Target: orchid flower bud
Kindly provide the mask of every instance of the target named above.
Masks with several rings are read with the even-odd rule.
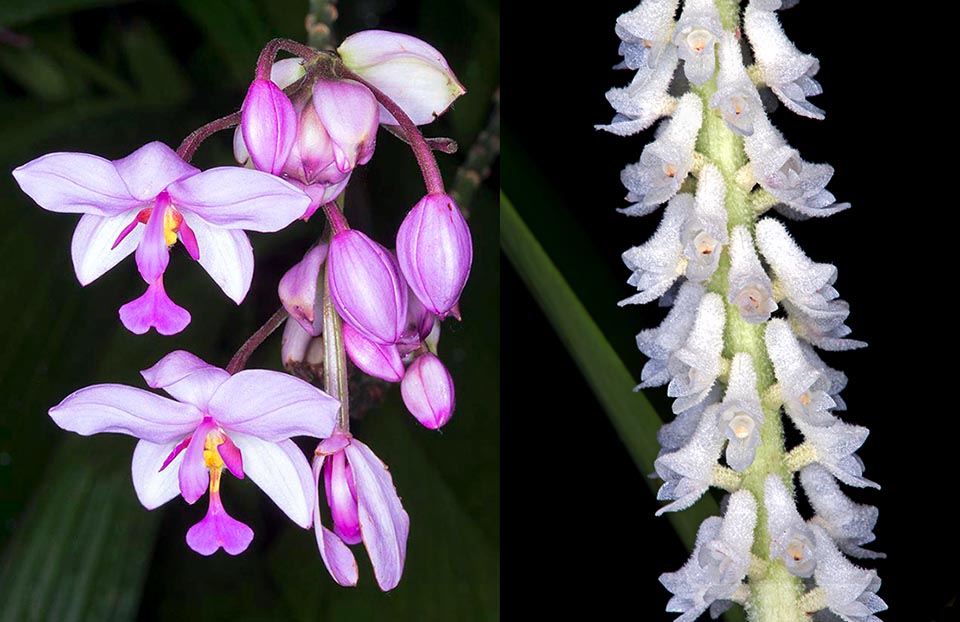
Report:
[[[324,482],[327,501],[331,511],[334,527],[334,532],[347,544],[356,544],[362,541],[358,507],[357,493],[350,465],[343,451],[339,451],[328,457],[324,470]]]
[[[421,424],[430,429],[438,429],[447,423],[452,415],[455,404],[454,384],[451,376],[438,357],[431,353],[425,353],[414,360],[408,368],[401,384],[401,393],[405,405]]]
[[[342,173],[349,173],[358,165],[366,164],[373,155],[378,124],[377,101],[371,92],[362,84],[348,80],[333,80],[319,79],[313,87],[313,104],[319,119],[330,138],[336,169]]]
[[[472,240],[467,224],[455,202],[447,194],[427,194],[410,212],[401,224],[397,236],[397,256],[400,267],[412,291],[428,311],[442,318],[451,313],[457,316],[455,308],[470,271],[472,260]]]
[[[353,34],[345,39],[337,50],[345,66],[366,80],[398,104],[416,125],[428,124],[441,115],[455,99],[467,91],[457,79],[441,53],[422,40],[406,35],[380,30],[369,30]],[[396,126],[397,121],[381,106],[379,110],[379,122]]]
[[[319,315],[314,312],[318,304],[317,295],[317,284],[321,267],[327,255],[328,244],[322,243],[309,250],[301,261],[289,269],[279,282],[278,291],[282,303],[292,319],[296,320],[305,331],[313,336],[320,334],[322,324],[319,320]]]
[[[362,371],[372,376],[391,382],[398,382],[404,377],[404,368],[397,345],[392,344],[386,345],[373,342],[347,323],[343,324],[343,339],[346,352],[355,365]]]
[[[297,119],[293,104],[278,86],[269,80],[257,79],[250,86],[242,106],[241,130],[245,147],[256,169],[276,175],[283,169],[297,134]]]
[[[407,308],[407,288],[389,251],[359,231],[348,229],[337,234],[331,239],[328,258],[328,283],[335,307],[344,320],[363,335],[375,343],[388,344],[396,343],[405,329]]]

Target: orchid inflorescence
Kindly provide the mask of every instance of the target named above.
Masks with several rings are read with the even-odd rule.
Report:
[[[119,309],[120,320],[131,333],[179,334],[191,322],[191,313],[169,298],[163,285],[172,247],[178,240],[232,301],[241,304],[250,288],[254,271],[253,252],[245,231],[275,232],[322,209],[326,226],[318,241],[278,284],[282,308],[241,348],[224,370],[180,349],[141,373],[149,388],[164,390],[170,397],[126,385],[100,384],[75,391],[48,413],[60,427],[84,435],[113,431],[139,438],[131,463],[134,487],[142,505],[152,510],[179,495],[192,505],[209,489],[209,511],[185,536],[189,547],[204,555],[244,552],[255,534],[248,526],[226,514],[219,487],[224,469],[240,480],[248,476],[301,528],[314,528],[321,558],[338,584],[356,585],[358,566],[348,545],[364,542],[381,590],[394,589],[403,571],[409,521],[386,465],[350,432],[346,356],[367,375],[400,384],[404,403],[422,425],[436,430],[448,422],[454,409],[454,381],[436,353],[441,321],[450,315],[460,320],[459,299],[472,265],[471,233],[455,201],[446,193],[432,150],[456,148],[450,139],[425,139],[417,126],[432,122],[465,92],[440,52],[418,38],[374,29],[348,36],[335,52],[318,50],[283,38],[266,44],[240,111],[197,129],[175,151],[161,142],[151,142],[118,161],[82,153],[49,153],[12,172],[21,188],[45,210],[83,214],[73,236],[72,257],[79,283],[88,285],[133,252],[147,292]],[[371,160],[381,124],[409,144],[422,171],[427,193],[408,213],[397,234],[395,250],[387,249],[348,223],[338,202],[355,169]],[[243,369],[252,351],[288,316],[282,347],[283,365],[302,376],[307,366],[322,380],[324,391],[298,376],[276,371]],[[189,163],[198,146],[216,131],[235,127],[234,153],[239,164],[202,171]],[[299,435],[320,439],[311,464],[291,438]],[[332,530],[323,525],[321,507],[323,493],[332,516]],[[280,49],[294,56],[274,62]]]
[[[638,389],[666,385],[676,418],[661,428],[655,470],[662,482],[657,499],[670,502],[657,513],[687,509],[713,486],[728,492],[722,517],[710,517],[701,524],[691,557],[679,571],[662,574],[660,581],[672,594],[666,610],[680,614],[677,622],[690,622],[709,610],[714,618],[735,603],[743,604],[751,622],[822,620],[873,622],[886,605],[876,594],[881,582],[875,571],[855,566],[846,556],[870,559],[884,556],[862,547],[873,541],[877,510],[849,499],[839,486],[879,487],[863,477],[863,465],[856,453],[869,431],[834,416],[846,407],[839,395],[848,378],[822,361],[816,350],[838,351],[862,347],[865,343],[847,338],[849,308],[834,288],[836,267],[809,259],[778,219],[764,215],[771,209],[790,219],[822,218],[848,208],[825,189],[834,168],[805,161],[769,121],[763,103],[777,100],[797,115],[821,120],[825,113],[807,99],[822,92],[815,78],[820,61],[799,51],[783,32],[777,11],[796,3],[783,0],[749,0],[742,14],[738,0],[669,0],[647,0],[616,20],[623,68],[637,72],[630,85],[606,93],[617,114],[610,124],[597,127],[625,137],[643,131],[666,116],[637,163],[624,168],[621,178],[632,204],[621,212],[645,216],[667,202],[662,221],[650,240],[622,254],[637,292],[620,305],[660,300],[671,307],[661,325],[638,333],[637,346],[647,357]],[[804,442],[786,451],[781,408]],[[795,473],[815,516],[804,521],[795,500]],[[762,97],[759,88],[769,89],[774,97]]]

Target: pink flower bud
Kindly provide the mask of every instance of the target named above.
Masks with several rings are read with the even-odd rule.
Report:
[[[331,241],[328,258],[328,284],[335,307],[343,319],[363,335],[376,343],[391,345],[397,342],[405,329],[407,306],[407,287],[400,276],[395,261],[389,252],[360,231],[347,229],[336,234]]]
[[[309,250],[301,261],[288,270],[279,282],[278,291],[282,303],[292,319],[296,320],[308,334],[315,336],[321,333],[321,324],[316,310],[319,305],[317,297],[317,284],[321,267],[327,255],[328,245],[322,243]]]
[[[472,260],[472,242],[468,225],[453,200],[447,194],[430,194],[421,199],[405,218],[398,231],[396,243],[398,261],[402,272],[414,294],[430,312],[442,318],[451,313],[458,316],[455,308],[470,271]]]
[[[397,345],[402,357],[420,348],[423,343],[432,332],[435,325],[439,326],[436,315],[428,311],[416,297],[408,295],[408,306],[406,327]]]
[[[425,353],[417,358],[408,368],[401,384],[401,393],[405,405],[421,424],[430,429],[438,429],[447,423],[452,415],[455,404],[454,382],[452,378],[438,357],[431,353]]]
[[[465,89],[457,79],[441,53],[422,40],[406,35],[380,30],[369,30],[356,33],[346,38],[337,50],[345,65],[381,91],[400,106],[416,125],[423,125],[431,122],[446,110],[456,98],[465,93]],[[380,123],[396,125],[396,121],[386,110],[380,107]]]
[[[252,82],[242,106],[242,116],[241,129],[246,150],[257,169],[276,175],[283,169],[297,134],[297,116],[292,103],[276,84],[268,80],[259,79]]]
[[[368,339],[349,324],[343,323],[343,339],[346,352],[349,357],[360,370],[372,376],[391,382],[399,382],[405,373],[397,345],[387,345],[375,343]]]
[[[331,139],[336,169],[342,173],[349,173],[358,165],[366,164],[373,155],[378,124],[378,104],[374,96],[365,86],[351,80],[332,80],[320,79],[315,84],[313,90],[313,103],[319,119]]]
[[[304,101],[300,106],[298,121],[297,137],[283,171],[285,175],[309,185],[319,182],[328,182],[335,183],[345,176],[335,169],[333,144],[314,107],[309,101]]]
[[[362,541],[358,507],[358,502],[354,479],[350,466],[343,451],[339,451],[328,457],[323,467],[326,498],[332,514],[335,533],[347,544],[356,544]]]

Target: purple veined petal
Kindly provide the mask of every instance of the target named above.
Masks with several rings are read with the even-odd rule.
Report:
[[[139,209],[134,208],[113,216],[100,216],[92,214],[84,214],[77,225],[72,239],[71,254],[78,281],[84,286],[88,285],[132,253],[138,247],[143,235],[143,228],[136,226],[114,247],[119,235],[132,223],[137,224],[136,219]]]
[[[354,476],[358,500],[360,524],[364,543],[372,563],[378,584],[383,591],[391,590],[398,584],[403,570],[409,526],[409,517],[403,508],[386,465],[364,444],[354,439],[344,450]]]
[[[211,492],[207,514],[201,521],[190,528],[186,535],[186,541],[189,547],[198,553],[208,556],[216,552],[221,546],[229,555],[237,555],[246,550],[254,536],[254,532],[246,525],[228,515],[223,507],[219,492]]]
[[[316,495],[316,489],[313,485],[309,464],[301,451],[294,442],[288,439],[277,442],[269,442],[253,436],[231,431],[229,435],[242,454],[244,473],[266,493],[283,512],[300,527],[307,528],[311,527],[313,515],[312,510]]]
[[[141,201],[151,201],[161,193],[167,186],[175,181],[197,174],[200,170],[187,163],[172,149],[162,142],[154,141],[141,147],[126,157],[113,162],[117,172],[125,184],[131,195]]]
[[[180,402],[192,404],[201,410],[206,410],[211,396],[230,376],[225,370],[209,364],[189,352],[178,350],[168,354],[153,366],[140,372],[150,388],[161,388]]]
[[[194,432],[188,446],[182,453],[183,457],[178,472],[178,476],[180,491],[183,497],[189,504],[193,504],[204,494],[207,489],[210,477],[204,454],[207,437],[210,432],[217,430],[218,426],[211,417],[207,416],[203,419]]]
[[[244,370],[234,375],[220,386],[209,402],[208,411],[231,435],[234,431],[255,436],[274,443],[295,436],[311,436],[317,438],[326,438],[333,432],[340,402],[306,382],[285,373],[266,370]]]
[[[354,555],[342,540],[327,528],[322,525],[320,506],[321,501],[318,493],[314,506],[314,513],[313,517],[316,540],[321,557],[331,576],[339,585],[352,587],[356,585],[358,578],[358,568]],[[313,464],[313,481],[314,489],[318,488],[322,468],[326,457],[321,455],[315,457]]]
[[[268,173],[239,167],[217,167],[176,182],[168,187],[169,194],[175,206],[182,212],[192,212],[207,223],[216,227],[264,232],[274,232],[284,228],[303,214],[309,205],[309,198],[293,185]],[[197,226],[191,219],[190,226],[197,230]],[[204,255],[201,241],[201,261]],[[197,231],[199,241],[203,236]]]
[[[50,211],[65,213],[86,213],[101,216],[113,216],[142,205],[143,202],[131,195],[112,162],[98,156],[88,154],[59,152],[46,155],[26,163],[13,171],[13,175],[23,191],[27,194],[41,207]]]
[[[404,376],[404,368],[397,345],[393,344],[387,345],[375,343],[366,337],[347,323],[343,323],[342,327],[343,339],[346,352],[355,365],[362,371],[372,376],[391,382],[400,382]]]
[[[247,236],[243,231],[234,229],[222,229],[211,225],[192,213],[184,213],[184,220],[195,233],[199,251],[199,263],[230,299],[238,304],[242,302],[250,288],[254,269],[253,251]]]
[[[117,384],[102,384],[81,389],[68,396],[58,405],[49,410],[49,415],[59,427],[85,436],[105,432],[126,434],[155,443],[167,443],[180,440],[192,432],[203,416],[195,407],[177,402],[144,390]]]
[[[122,306],[119,310],[119,315],[122,323],[127,329],[136,334],[144,334],[152,327],[156,328],[157,332],[163,335],[172,335],[180,332],[190,323],[191,317],[189,313],[170,299],[165,292],[162,277],[148,287],[147,291],[140,297]]]
[[[320,274],[320,269],[326,257],[328,248],[327,243],[321,243],[309,250],[305,255],[302,260],[289,269],[280,280],[278,287],[278,293],[284,307],[292,319],[301,325],[304,330],[313,336],[319,335],[323,324],[318,320],[322,314],[316,313],[318,305],[317,296],[318,290],[317,286]]]
[[[165,460],[174,450],[179,443],[176,440],[159,444],[140,439],[134,451],[131,470],[134,487],[139,500],[146,509],[152,510],[164,504],[180,494],[178,471],[184,455],[181,451],[166,468],[161,469]]]
[[[335,164],[340,172],[345,173],[369,161],[375,149],[376,134],[379,126],[379,107],[374,95],[367,87],[355,81],[318,79],[313,88],[313,104],[319,118],[332,141]]]
[[[242,114],[241,129],[245,148],[257,169],[276,175],[283,169],[297,135],[297,115],[293,105],[289,99],[278,86],[269,80],[257,79],[250,85],[242,106]]]
[[[329,456],[341,451],[350,444],[352,437],[349,433],[345,433],[339,430],[335,430],[330,436],[319,443],[315,451],[315,455],[325,456]]]
[[[440,52],[422,40],[403,34],[380,30],[369,30],[356,33],[346,38],[337,50],[345,65],[382,91],[399,105],[415,124],[422,125],[432,122],[448,108],[455,99],[466,92]],[[396,121],[381,105],[379,115],[381,123],[396,125]]]
[[[200,257],[199,245],[195,233],[184,218],[179,225],[178,236],[191,258],[196,261],[199,261]]]
[[[162,276],[169,262],[169,251],[166,239],[165,223],[167,210],[169,209],[169,200],[164,197],[160,197],[150,212],[141,241],[137,247],[135,257],[139,272],[146,283],[154,283]]]
[[[356,491],[352,473],[343,451],[330,455],[323,473],[324,479],[325,496],[332,515],[334,526],[334,532],[345,543],[349,545],[361,543],[362,539],[360,529]]]

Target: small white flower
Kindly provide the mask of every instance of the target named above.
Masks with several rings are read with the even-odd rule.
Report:
[[[757,507],[755,499],[749,491],[744,490],[732,493],[724,517],[711,517],[705,520],[699,528],[694,549],[689,559],[679,571],[661,574],[660,581],[673,595],[666,607],[666,611],[682,613],[674,622],[692,622],[715,603],[726,600],[732,600],[741,587],[751,560],[751,547],[753,543],[753,532],[757,518]]]
[[[728,243],[727,226],[727,215],[724,204],[726,192],[725,182],[719,169],[712,162],[706,162],[699,174],[697,185],[694,208],[683,228],[682,238],[684,249],[683,253],[687,260],[684,274],[688,279],[700,282],[708,280],[716,270],[723,247]]]
[[[676,99],[668,93],[669,86],[674,74],[678,61],[676,49],[671,47],[662,53],[661,60],[652,70],[645,66],[637,73],[629,86],[610,89],[606,94],[606,98],[617,113],[609,125],[596,125],[595,129],[602,129],[621,136],[633,135],[651,126],[656,120],[671,113],[676,105]]]
[[[683,273],[685,263],[681,238],[682,226],[693,209],[694,197],[685,193],[674,197],[665,209],[663,219],[652,237],[642,245],[631,248],[621,255],[625,264],[633,273],[627,282],[638,289],[639,293],[619,302],[620,306],[628,304],[645,304],[663,295]]]
[[[673,500],[673,502],[659,509],[656,513],[657,517],[667,511],[677,511],[687,508],[697,501],[710,487],[713,477],[713,472],[719,458],[724,439],[717,429],[717,421],[720,409],[719,405],[713,405],[705,409],[693,434],[686,443],[678,450],[660,455],[653,463],[657,474],[664,482],[657,493],[657,500]]]
[[[684,446],[691,439],[700,423],[705,410],[720,401],[721,391],[719,384],[714,386],[704,400],[698,404],[676,415],[674,420],[661,426],[656,437],[661,447],[657,457],[677,450]]]
[[[667,315],[658,327],[641,331],[636,338],[638,349],[651,359],[644,365],[641,374],[641,383],[635,388],[638,390],[667,384],[670,379],[668,364],[670,357],[681,348],[688,337],[695,318],[700,301],[706,290],[700,285],[689,281],[680,286],[673,305]]]
[[[764,81],[787,108],[797,114],[816,119],[824,119],[824,111],[807,101],[807,97],[821,94],[822,88],[813,78],[819,70],[819,62],[814,56],[801,53],[786,36],[775,13],[764,9],[770,4],[769,0],[761,2],[754,1],[749,4],[744,15],[744,28],[752,46],[757,63],[763,71]]]
[[[721,414],[718,423],[721,432],[728,441],[726,451],[726,463],[735,471],[742,472],[753,462],[757,447],[760,443],[760,430],[764,419],[760,399],[757,388],[757,377],[750,354],[741,352],[735,355],[732,361],[727,389],[723,399]]]
[[[725,323],[725,315],[723,302],[719,295],[714,293],[707,293],[702,298],[688,338],[684,344],[669,361],[671,380],[667,389],[668,396],[676,398],[672,407],[675,415],[703,401],[714,384],[720,372],[723,344],[723,331]]]
[[[753,120],[755,116],[764,114],[762,104],[756,88],[750,79],[744,66],[740,46],[733,33],[725,31],[719,45],[719,70],[717,76],[717,89],[709,100],[709,107],[720,111],[726,124],[730,130],[743,136],[747,136],[753,133]]]
[[[754,132],[744,138],[744,148],[750,160],[754,177],[761,186],[787,207],[786,215],[794,217],[822,217],[831,215],[850,207],[849,203],[836,203],[834,196],[824,188],[833,176],[834,168],[827,164],[814,164],[804,161],[796,150],[788,145],[780,132],[770,124],[765,115],[754,115]]]
[[[764,504],[767,514],[768,531],[770,538],[769,554],[771,559],[781,558],[791,574],[805,578],[813,575],[816,559],[814,552],[814,535],[797,510],[792,496],[780,478],[772,474],[767,476],[765,481]]]
[[[619,16],[616,25],[616,34],[621,38],[620,53],[624,58],[623,66],[630,69],[639,69],[645,65],[652,68],[658,65],[663,51],[670,44],[674,27],[674,18],[679,0],[646,0],[634,9]]]
[[[804,422],[813,426],[831,426],[838,420],[829,412],[837,405],[828,393],[832,386],[830,380],[809,361],[790,327],[783,319],[773,319],[767,325],[765,335],[765,343],[780,386],[785,411],[795,423]]]
[[[739,225],[731,232],[730,254],[731,264],[728,280],[728,302],[737,307],[742,318],[748,323],[759,324],[768,320],[773,311],[777,310],[777,305],[773,298],[772,284],[756,253],[752,239],[746,227]]]
[[[816,461],[824,467],[839,480],[851,486],[880,488],[878,484],[862,477],[864,466],[859,457],[854,453],[864,443],[870,431],[865,427],[854,425],[838,420],[830,426],[814,426],[802,420],[794,419],[794,423],[803,435],[807,443],[813,446],[816,452]]]
[[[887,609],[886,603],[875,594],[882,582],[875,571],[860,568],[849,562],[836,547],[825,530],[817,526],[812,526],[816,542],[817,564],[814,576],[817,586],[825,592],[827,608],[846,622],[881,622],[874,614]]]
[[[723,32],[715,2],[711,0],[686,0],[682,13],[676,25],[673,40],[677,46],[679,56],[684,62],[684,72],[689,81],[697,85],[702,85],[712,77],[716,65],[714,47]]]
[[[628,215],[637,216],[646,215],[676,194],[692,167],[696,141],[702,121],[702,105],[698,95],[688,93],[679,99],[674,115],[659,127],[656,139],[645,147],[638,163],[627,166],[621,173],[621,180],[628,191],[627,200],[636,203],[619,211]]]
[[[799,479],[808,500],[815,511],[815,515],[810,522],[823,528],[843,552],[853,557],[870,559],[887,557],[885,554],[863,549],[862,545],[875,541],[874,529],[878,516],[878,510],[874,506],[858,504],[854,502],[842,492],[835,478],[823,467],[817,464],[812,464],[801,470]]]

